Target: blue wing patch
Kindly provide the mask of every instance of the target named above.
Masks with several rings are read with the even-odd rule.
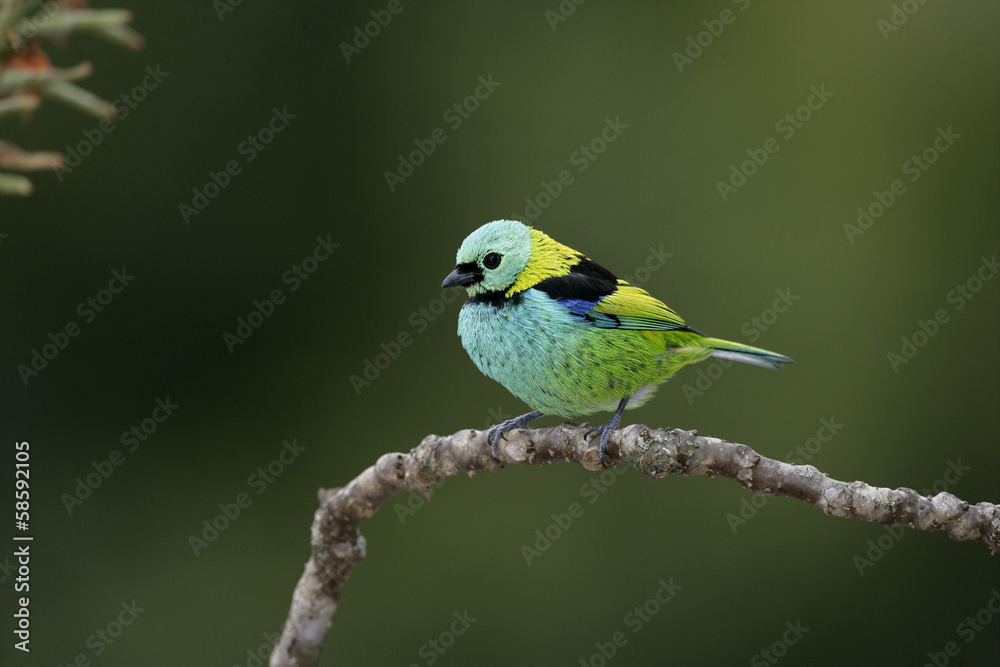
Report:
[[[600,328],[620,328],[620,322],[617,316],[597,312],[592,309],[605,297],[600,297],[593,300],[569,298],[556,299],[556,303],[570,312],[579,323],[584,326],[592,326]]]

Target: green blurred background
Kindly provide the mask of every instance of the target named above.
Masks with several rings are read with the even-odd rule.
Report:
[[[130,1],[148,47],[131,53],[81,35],[47,50],[59,66],[91,59],[97,72],[85,85],[110,100],[140,84],[148,66],[169,73],[70,174],[37,174],[32,198],[0,200],[4,465],[13,467],[12,441],[29,440],[32,458],[32,653],[13,651],[9,571],[4,570],[3,665],[68,665],[81,653],[95,665],[246,665],[282,624],[308,552],[317,488],[343,485],[388,451],[407,451],[429,433],[448,434],[528,410],[476,370],[455,336],[460,297],[445,304],[439,287],[464,236],[486,221],[517,215],[661,297],[700,330],[788,354],[798,363],[779,372],[706,364],[683,371],[627,422],[688,429],[741,442],[780,460],[805,446],[810,463],[838,479],[952,492],[968,502],[1000,501],[998,293],[998,84],[1000,23],[997,2],[586,2],[580,5],[552,2],[409,2],[348,62],[342,49],[387,3],[240,3],[220,16],[217,3]],[[598,646],[622,630],[627,641],[606,664],[925,664],[997,664],[1000,618],[986,606],[1000,584],[997,559],[979,544],[829,517],[793,499],[757,499],[727,480],[677,477],[655,482],[627,470],[603,493],[581,492],[597,476],[571,465],[450,479],[411,514],[405,496],[389,503],[362,527],[370,554],[354,571],[330,630],[323,665],[604,665]],[[49,102],[28,123],[4,122],[0,136],[30,149],[67,149],[99,123]],[[83,329],[26,387],[16,370],[71,319]],[[288,298],[231,354],[222,337],[276,288]],[[232,159],[242,169],[188,225],[179,209]],[[75,310],[123,267],[136,279],[88,324]],[[530,567],[521,551],[576,501],[585,511]],[[70,514],[63,498],[116,449],[125,461]],[[251,504],[196,556],[189,540],[242,492]],[[385,175],[439,127],[447,139],[392,191]],[[294,292],[281,276],[313,251],[319,236],[341,245]],[[779,148],[724,201],[717,186],[770,137]],[[168,397],[180,407],[132,452],[119,439]],[[861,236],[844,230],[898,178],[906,189]],[[295,116],[250,163],[239,145],[267,125],[277,108]],[[358,392],[350,380],[404,332],[413,341]],[[948,318],[906,364],[888,362],[940,308]],[[683,588],[636,631],[633,610],[671,580]],[[934,145],[939,128],[953,139],[915,182],[904,164]],[[447,111],[475,94],[481,76],[496,87],[457,127]],[[793,132],[776,123],[809,101],[812,87],[831,93]],[[258,476],[293,438],[305,450],[262,485]],[[539,213],[525,208],[565,169],[574,179]],[[624,124],[595,160],[573,154],[599,137],[608,119]],[[98,638],[132,601],[144,611],[108,645]],[[477,619],[461,636],[448,637],[454,613]],[[816,439],[825,418],[843,426],[824,444]],[[796,297],[784,313],[772,312],[778,289]],[[970,281],[979,291],[959,304],[951,290]]]

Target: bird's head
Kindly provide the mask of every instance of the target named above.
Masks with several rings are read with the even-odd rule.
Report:
[[[443,283],[442,287],[462,286],[466,288],[470,297],[491,292],[504,292],[512,286],[529,261],[531,250],[530,228],[520,222],[509,220],[497,220],[484,225],[469,235],[462,244],[457,253],[455,270],[450,273]]]
[[[465,286],[470,297],[493,293],[510,297],[531,287],[546,278],[564,275],[584,257],[579,253],[555,241],[540,231],[513,220],[497,220],[484,225],[469,235],[458,250],[455,269],[444,280],[442,287]]]

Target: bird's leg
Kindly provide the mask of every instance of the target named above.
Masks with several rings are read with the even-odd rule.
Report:
[[[599,450],[599,456],[603,467],[607,467],[605,460],[605,453],[606,445],[611,435],[618,427],[620,423],[622,414],[627,404],[631,397],[628,397],[621,400],[614,414],[611,418],[604,426],[598,427],[589,427],[587,435],[595,431],[600,431]]]
[[[530,422],[545,415],[539,411],[534,411],[512,419],[507,420],[500,424],[494,426],[489,429],[487,435],[488,441],[491,446],[491,455],[494,460],[499,461],[497,454],[497,447],[501,438],[510,430],[518,428],[524,429]]]

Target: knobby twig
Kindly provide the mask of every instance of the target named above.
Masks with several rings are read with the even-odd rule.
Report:
[[[514,430],[498,449],[504,464],[492,460],[484,431],[465,430],[446,437],[430,435],[409,453],[388,453],[343,488],[321,490],[312,528],[312,554],[297,585],[283,633],[270,658],[271,667],[303,667],[317,665],[327,629],[352,566],[364,559],[367,546],[357,527],[391,497],[414,489],[428,497],[434,483],[447,477],[501,469],[507,463],[531,466],[570,460],[594,472],[602,469],[595,440],[587,438],[585,427],[565,424],[553,428]],[[635,424],[615,433],[607,445],[610,465],[627,464],[656,480],[671,475],[717,475],[738,482],[754,494],[790,496],[815,506],[831,516],[859,519],[924,531],[944,531],[954,540],[970,540],[985,543],[994,553],[1000,550],[1000,506],[986,502],[973,505],[945,492],[928,499],[909,488],[892,489],[875,487],[859,481],[848,483],[834,480],[810,465],[794,465],[767,458],[747,446],[680,430],[666,431]]]

